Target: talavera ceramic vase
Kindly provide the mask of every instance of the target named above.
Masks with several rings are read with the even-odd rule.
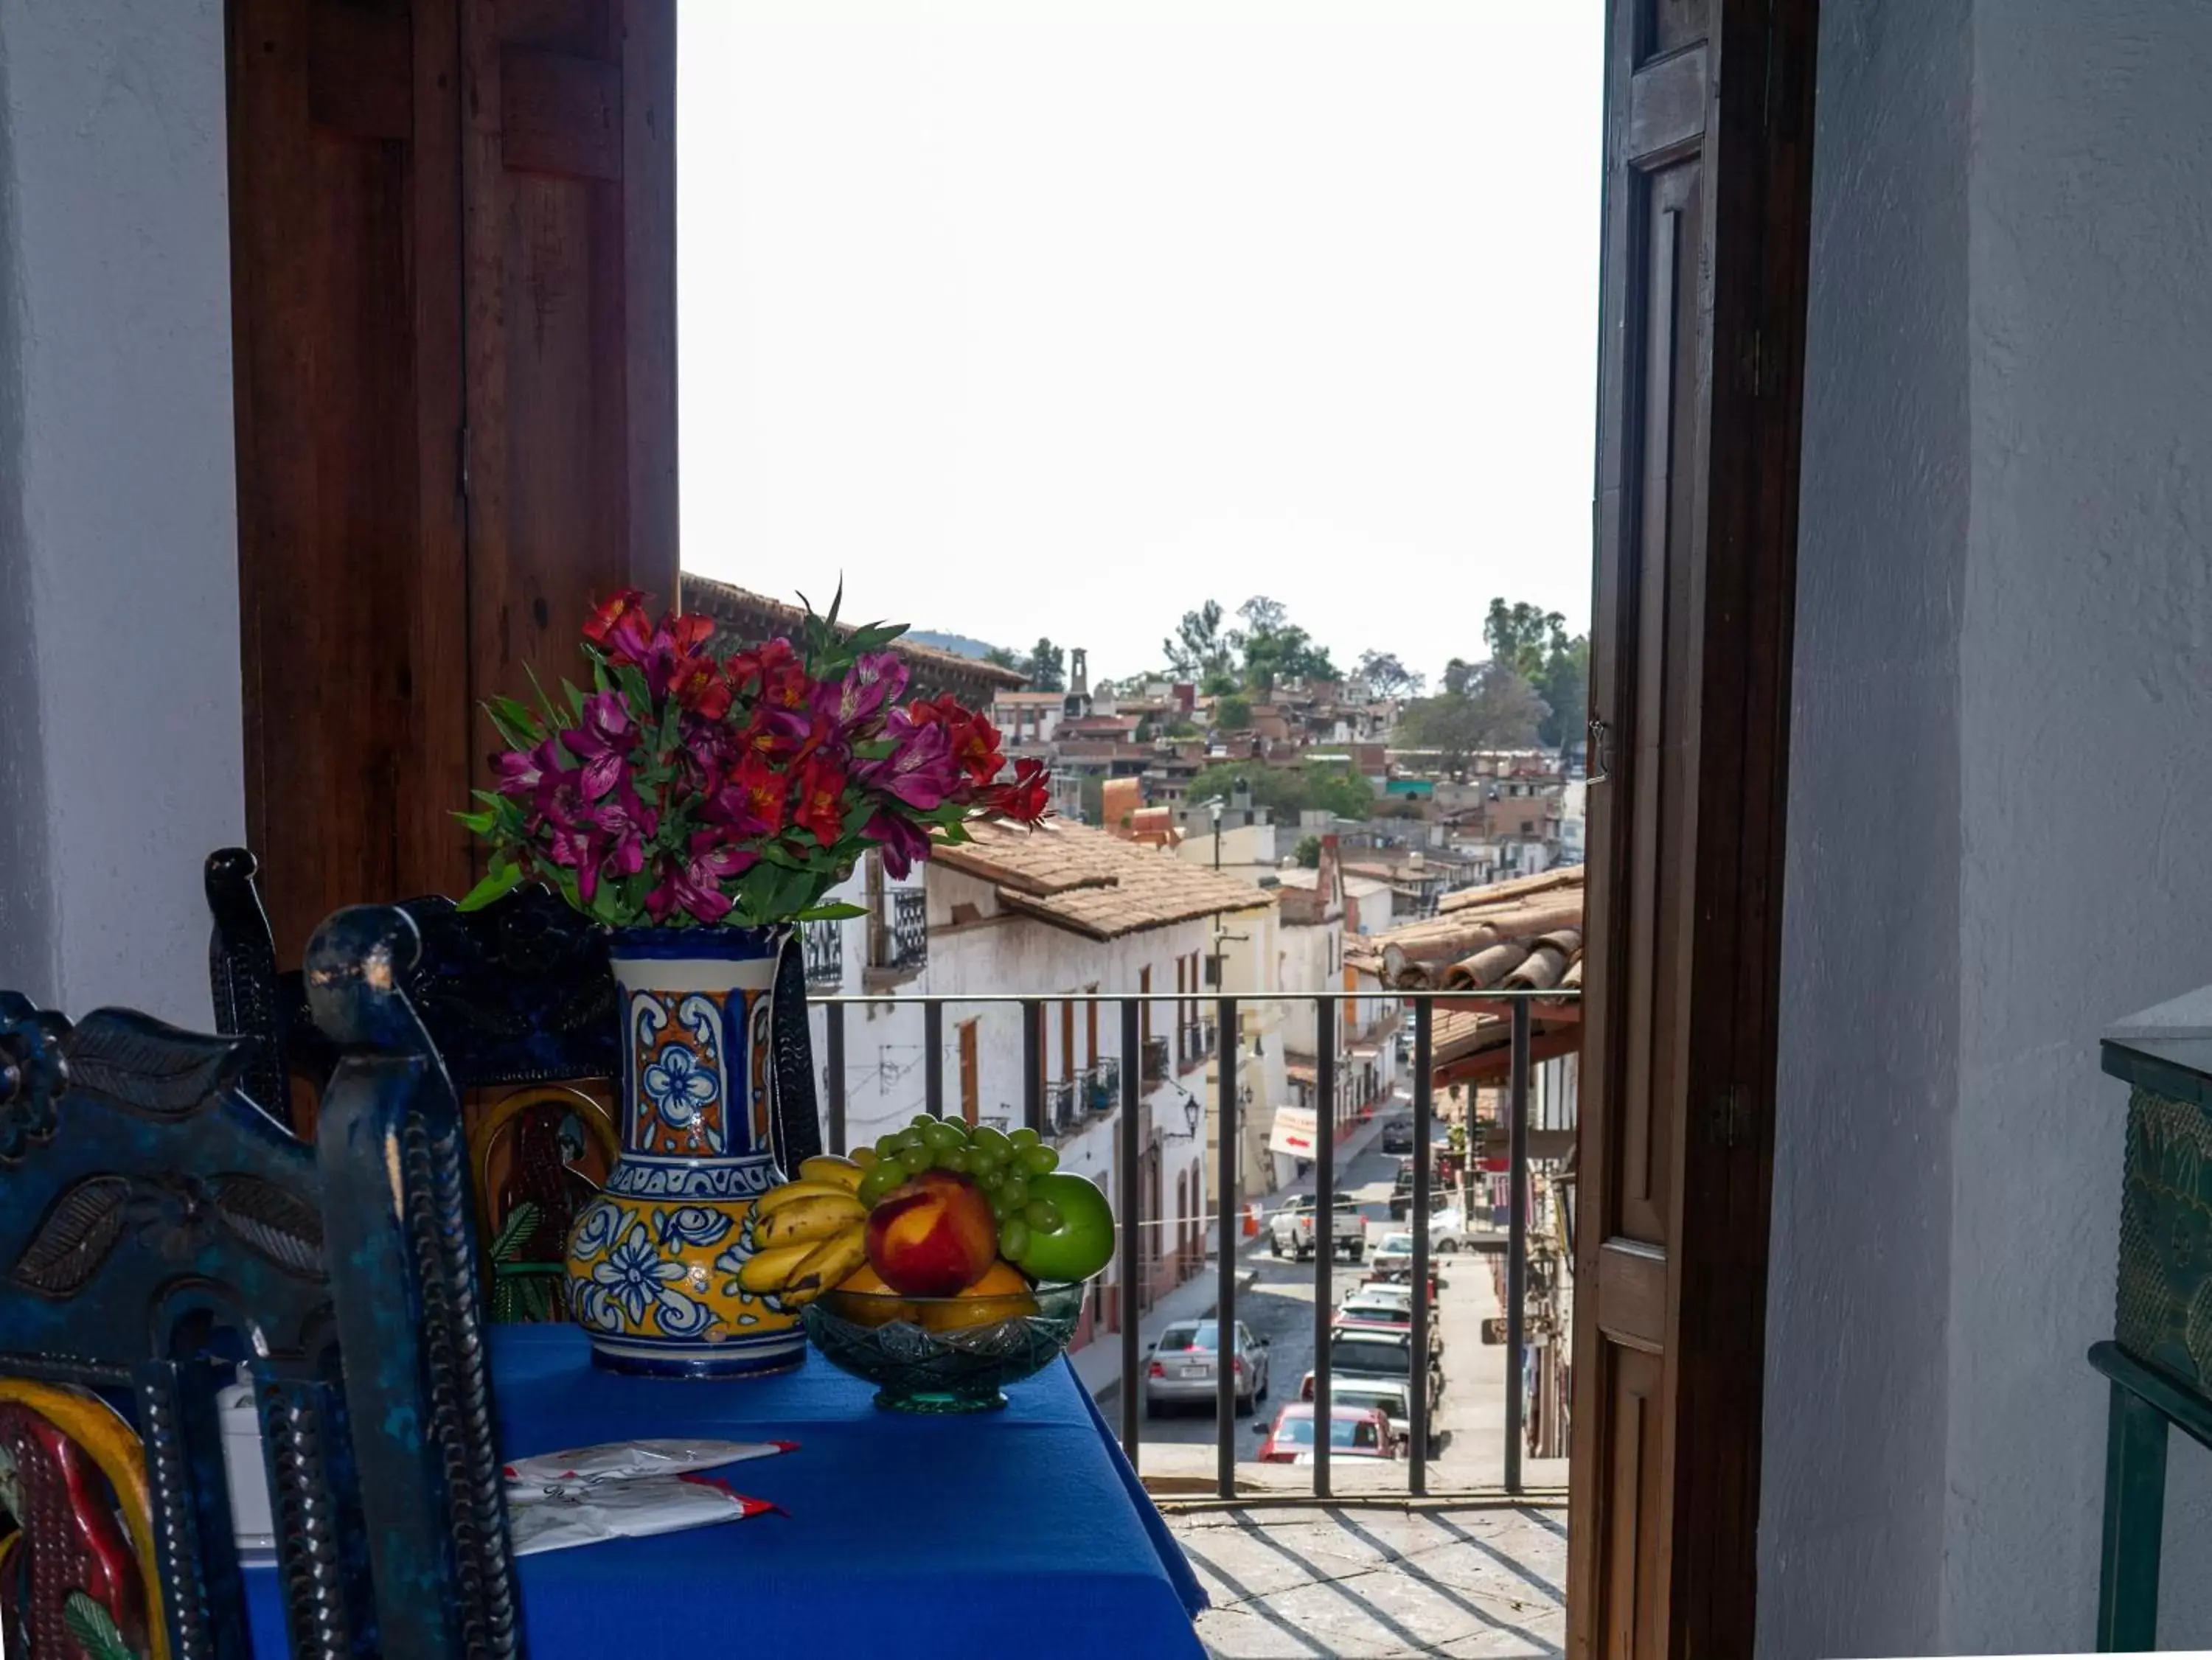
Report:
[[[624,1033],[621,1085],[622,1150],[605,1188],[580,1215],[568,1240],[567,1266],[575,1318],[589,1334],[597,1365],[623,1372],[721,1378],[787,1370],[804,1360],[807,1339],[797,1316],[740,1290],[737,1275],[750,1254],[747,1216],[756,1199],[784,1179],[771,1144],[774,987],[788,928],[700,927],[614,930],[609,942]]]

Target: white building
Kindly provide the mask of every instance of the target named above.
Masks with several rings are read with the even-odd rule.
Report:
[[[1139,1214],[1149,1260],[1146,1300],[1202,1269],[1206,1248],[1211,1063],[1216,1039],[1209,957],[1225,949],[1215,933],[1248,934],[1273,907],[1249,887],[1095,829],[1051,821],[1032,831],[983,825],[969,845],[944,848],[902,883],[861,874],[841,897],[867,906],[871,914],[836,925],[844,959],[836,984],[848,996],[924,993],[944,999],[937,1057],[943,1113],[1011,1130],[1025,1121],[1025,1010],[1035,1010],[1047,1137],[1060,1154],[1061,1166],[1118,1195],[1123,1075],[1133,1065],[1139,1079]],[[847,1144],[875,1139],[928,1108],[928,1018],[919,1004],[864,1001],[844,1009],[842,1075]],[[1184,1000],[1136,1004],[1137,1045],[1126,1048],[1121,1005],[1070,999],[1114,993],[1188,995]],[[830,1089],[828,1012],[813,1010],[815,1046]],[[917,915],[923,941],[920,952],[899,954]],[[958,1002],[1014,994],[1031,1003]]]

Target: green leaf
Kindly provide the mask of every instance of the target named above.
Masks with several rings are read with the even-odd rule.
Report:
[[[450,815],[478,836],[488,836],[492,833],[500,815],[495,809],[483,811],[474,813],[454,811]]]
[[[64,1603],[64,1624],[88,1660],[138,1660],[106,1607],[82,1590],[72,1590]]]
[[[633,717],[642,724],[650,718],[653,702],[647,681],[641,669],[634,665],[626,664],[614,670],[617,682]]]
[[[526,1201],[517,1203],[510,1212],[489,1251],[495,1265],[520,1261],[523,1251],[537,1229],[540,1214],[539,1207],[533,1203]]]
[[[560,725],[560,718],[537,675],[533,667],[526,660],[524,667],[536,696],[545,723],[549,729]]]
[[[528,750],[541,742],[544,735],[538,728],[535,718],[526,707],[511,698],[494,697],[483,705],[501,740],[512,749]]]
[[[796,914],[791,920],[801,922],[839,921],[864,917],[868,914],[866,907],[842,902],[815,906]]]
[[[623,899],[617,883],[603,880],[596,887],[588,912],[596,919],[611,926],[619,926],[624,920]]]
[[[457,910],[465,912],[483,909],[520,884],[526,875],[520,865],[497,855],[491,862],[487,874],[457,905]],[[573,877],[569,878],[569,886],[573,890]]]

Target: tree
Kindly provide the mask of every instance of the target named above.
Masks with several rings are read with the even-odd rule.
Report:
[[[1485,750],[1528,748],[1536,743],[1540,728],[1551,712],[1526,678],[1497,661],[1472,665],[1456,658],[1446,668],[1444,691],[1407,706],[1400,721],[1400,742],[1407,747],[1441,751],[1450,771],[1462,771],[1469,755]]]
[[[999,667],[1019,672],[1024,667],[1022,659],[1008,648],[994,645],[988,648],[984,655],[984,661]]]
[[[1294,857],[1297,863],[1303,868],[1310,869],[1318,868],[1322,849],[1321,839],[1314,835],[1306,835],[1299,839],[1294,850]]]
[[[1041,637],[1025,660],[1019,666],[1033,689],[1053,692],[1066,690],[1066,653],[1048,638]]]
[[[1238,694],[1217,698],[1215,707],[1215,725],[1218,730],[1225,732],[1240,731],[1249,728],[1252,719],[1252,708],[1249,700]]]
[[[1149,715],[1139,718],[1133,734],[1133,741],[1139,746],[1152,743],[1154,735],[1153,726]]]
[[[1243,651],[1243,681],[1246,688],[1266,695],[1280,680],[1335,680],[1339,674],[1327,651],[1315,644],[1305,629],[1288,622],[1286,606],[1266,596],[1255,596],[1240,606],[1238,614],[1245,621],[1246,628],[1227,637]]]
[[[1195,806],[1218,796],[1226,802],[1239,785],[1249,787],[1254,804],[1269,809],[1279,821],[1294,821],[1297,813],[1312,809],[1323,809],[1340,818],[1365,819],[1374,809],[1374,790],[1362,775],[1339,768],[1273,767],[1249,763],[1224,763],[1203,768],[1188,785],[1185,801]]]
[[[1559,748],[1582,736],[1587,718],[1589,646],[1587,636],[1576,636],[1552,656],[1533,683],[1550,711],[1539,730],[1540,742]]]
[[[1395,699],[1419,695],[1426,682],[1424,676],[1407,670],[1396,654],[1371,649],[1363,651],[1355,668],[1355,676],[1366,683],[1372,695],[1381,699]]]
[[[1553,655],[1567,645],[1563,615],[1542,610],[1525,602],[1509,605],[1502,597],[1493,597],[1484,625],[1484,636],[1493,661],[1534,682]]]
[[[1171,673],[1178,678],[1198,682],[1228,681],[1232,690],[1235,683],[1236,648],[1223,630],[1224,612],[1218,602],[1209,599],[1199,609],[1184,613],[1175,635],[1163,641],[1164,653]]]

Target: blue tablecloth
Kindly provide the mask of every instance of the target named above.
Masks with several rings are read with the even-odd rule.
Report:
[[[518,1570],[532,1660],[630,1660],[741,1653],[830,1657],[1049,1655],[1055,1660],[1167,1660],[1203,1654],[1191,1623],[1206,1595],[1066,1362],[1007,1390],[1012,1406],[997,1415],[937,1419],[878,1412],[871,1389],[811,1355],[800,1371],[780,1378],[721,1384],[621,1378],[593,1369],[580,1331],[564,1326],[495,1328],[491,1352],[503,1457],[516,1457],[611,1440],[691,1435],[738,1440],[793,1439],[799,1451],[721,1472],[737,1491],[780,1504],[789,1512],[650,1539],[617,1541],[522,1559]],[[264,1660],[286,1653],[274,1572],[247,1572],[256,1653]]]

